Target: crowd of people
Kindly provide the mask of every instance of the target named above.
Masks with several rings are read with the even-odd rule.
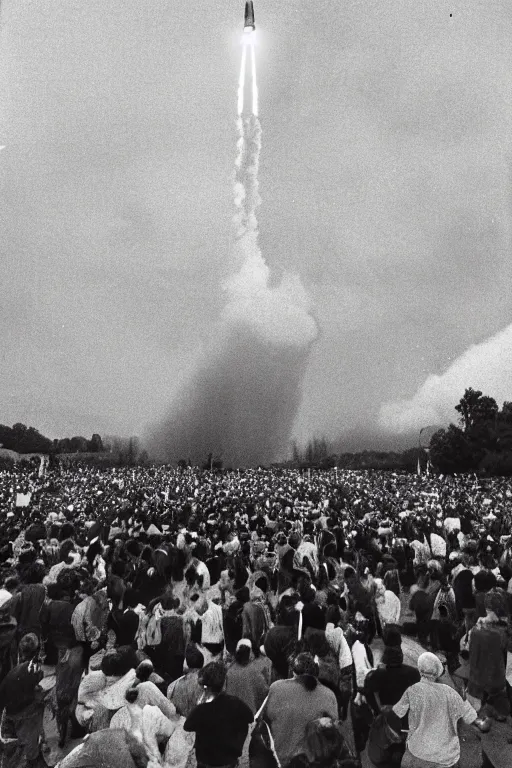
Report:
[[[63,751],[71,739],[79,742],[61,761],[60,768],[182,768],[196,760],[198,767],[234,768],[247,751],[250,768],[357,768],[364,750],[375,767],[452,768],[460,760],[459,721],[485,732],[510,716],[511,691],[506,672],[512,646],[512,483],[498,478],[420,476],[403,473],[274,469],[215,472],[191,468],[141,467],[103,470],[85,466],[46,468],[42,465],[0,470],[0,670],[1,750],[4,767],[45,766],[44,712],[52,711]],[[416,666],[404,663],[403,634],[415,634],[423,649]],[[375,639],[384,647],[380,663],[374,662]]]

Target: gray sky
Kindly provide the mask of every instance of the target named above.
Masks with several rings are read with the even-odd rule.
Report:
[[[379,422],[389,432],[411,429],[450,410],[467,386],[476,386],[486,355],[473,354],[469,365],[456,366],[468,348],[501,333],[492,351],[493,375],[485,379],[488,394],[512,401],[511,350],[512,81],[512,0],[343,0],[257,0],[258,65],[263,146],[260,171],[260,248],[273,271],[298,273],[314,304],[321,334],[309,358],[294,434],[303,439],[314,433],[334,437],[356,428],[369,434]],[[236,95],[243,2],[216,0],[210,4],[156,0],[3,0],[0,41],[0,125],[1,243],[0,319],[2,334],[0,373],[1,422],[25,421],[51,436],[99,433],[136,434],[166,411],[210,338],[225,301],[220,285],[232,271],[230,248]],[[423,411],[426,380],[454,366],[448,385],[431,388]],[[421,404],[409,421],[399,416],[417,402]]]

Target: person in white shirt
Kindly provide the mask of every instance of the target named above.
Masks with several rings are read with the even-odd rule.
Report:
[[[376,590],[375,599],[377,610],[382,630],[388,625],[398,625],[400,620],[401,604],[400,599],[392,591],[387,589],[381,579],[375,579]]]
[[[464,701],[454,689],[438,681],[445,669],[438,657],[434,653],[425,652],[420,655],[417,662],[421,680],[408,688],[400,700],[393,708],[393,712],[401,718],[408,714],[409,730],[406,746],[406,751],[402,760],[402,768],[424,768],[426,761],[431,767],[450,768],[457,765],[460,757],[460,745],[457,727],[461,719],[468,724],[476,723],[477,713],[468,701]]]

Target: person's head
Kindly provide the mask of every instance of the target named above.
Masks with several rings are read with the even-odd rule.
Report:
[[[251,655],[252,645],[251,640],[247,639],[242,639],[237,642],[235,656],[235,660],[239,665],[245,666],[249,663]]]
[[[101,665],[101,671],[108,677],[122,677],[131,669],[135,669],[138,665],[136,653],[130,646],[121,646],[112,653],[107,653],[102,660]]]
[[[200,650],[196,646],[192,644],[188,644],[185,651],[185,663],[188,670],[199,670],[203,668],[204,664],[204,657]]]
[[[376,577],[375,582],[375,595],[377,599],[384,599],[385,597],[386,588],[384,583],[382,579]]]
[[[381,661],[386,667],[400,667],[403,663],[403,653],[401,647],[401,636],[400,627],[393,625],[388,625],[383,631],[383,635],[384,649]]]
[[[418,670],[422,678],[423,678],[429,681],[437,681],[443,674],[444,670],[443,665],[439,658],[434,654],[430,652],[424,652],[419,657],[417,663]]]
[[[317,657],[321,659],[330,655],[330,647],[324,632],[311,632],[307,634],[306,645],[308,651],[313,657]]]
[[[147,658],[140,663],[136,669],[136,677],[138,681],[143,682],[147,682],[150,678],[154,671],[154,667],[152,661]]]
[[[318,682],[319,666],[310,653],[304,652],[298,654],[293,663],[293,670],[294,678],[300,681],[301,683],[307,691],[313,691],[316,687]]]
[[[496,577],[491,571],[485,570],[481,570],[475,574],[474,579],[475,591],[480,592],[488,592],[496,587],[497,582]]]
[[[135,704],[138,700],[139,696],[139,692],[138,687],[130,687],[125,693],[125,697],[126,701],[130,704]]]
[[[326,765],[333,763],[347,752],[346,746],[340,729],[336,725],[330,717],[323,717],[311,721],[307,724],[303,744],[304,751],[307,756],[309,761]]]
[[[23,567],[20,566],[20,575],[23,583],[27,585],[32,584],[40,584],[46,574],[46,570],[44,564],[38,561],[35,561]]]
[[[497,589],[492,589],[486,593],[484,599],[484,605],[486,612],[488,618],[505,619],[507,614],[506,596]]]
[[[225,683],[226,673],[226,669],[223,663],[218,661],[216,662],[211,662],[202,669],[199,674],[198,681],[206,690],[215,695],[219,694],[223,689]]]
[[[280,602],[278,610],[278,624],[282,626],[294,626],[298,621],[298,613],[295,608],[295,599],[288,595],[284,595]]]
[[[124,593],[123,600],[123,605],[125,609],[131,608],[135,608],[138,604],[138,595],[136,591],[132,588],[127,588]]]
[[[123,600],[125,589],[126,591],[126,586],[123,580],[119,576],[111,575],[107,582],[107,597],[111,600],[114,607],[118,608]]]
[[[355,569],[351,566],[347,566],[349,567],[345,568],[344,575],[344,579],[348,586],[356,581],[356,573]]]
[[[51,600],[58,601],[62,599],[63,595],[63,588],[61,583],[57,582],[48,584],[46,588],[47,592],[47,597]]]
[[[59,560],[64,563],[71,564],[72,560],[70,554],[75,550],[75,546],[74,542],[70,539],[66,539],[61,543],[59,551]]]
[[[37,656],[39,649],[39,641],[35,633],[28,633],[21,638],[18,649],[20,660],[23,662],[29,661],[33,659]]]
[[[9,575],[5,580],[4,585],[4,589],[9,592],[13,593],[17,590],[20,585],[20,581],[17,575]]]

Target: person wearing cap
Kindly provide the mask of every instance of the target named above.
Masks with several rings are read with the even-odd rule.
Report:
[[[419,656],[417,664],[420,676],[420,681],[411,686],[405,691],[400,700],[393,708],[393,712],[400,718],[409,717],[409,730],[405,752],[402,762],[402,768],[426,768],[426,763],[437,768],[450,768],[457,765],[460,757],[460,745],[457,727],[461,719],[468,725],[477,722],[477,713],[468,701],[464,701],[454,689],[447,685],[439,682],[444,672],[443,664],[435,654],[425,651]]]

